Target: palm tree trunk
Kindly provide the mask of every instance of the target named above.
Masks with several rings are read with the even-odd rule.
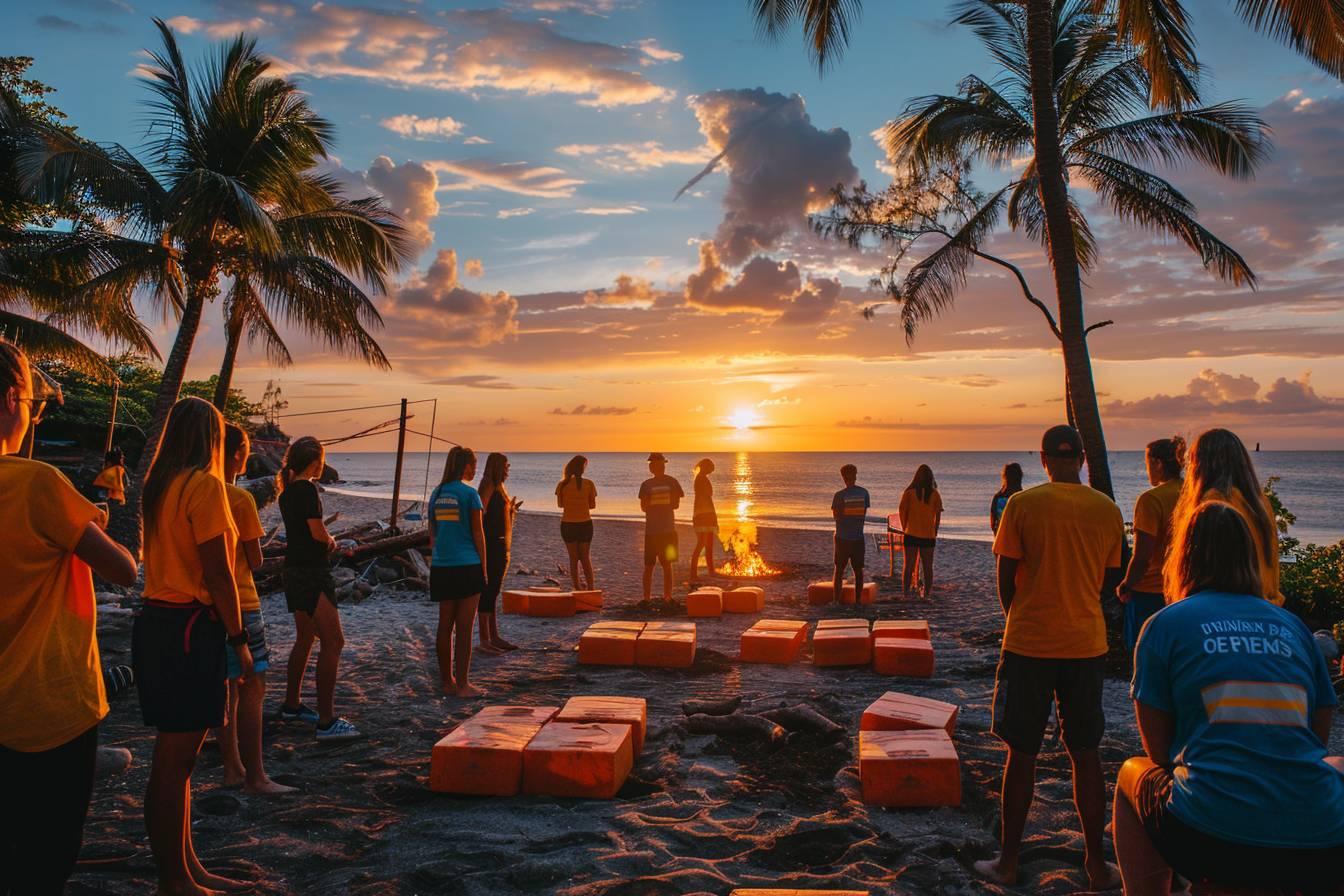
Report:
[[[1059,326],[1066,373],[1066,399],[1087,454],[1090,485],[1113,498],[1108,460],[1086,339],[1080,272],[1069,209],[1054,89],[1053,57],[1054,19],[1052,0],[1026,0],[1027,45],[1034,123],[1035,158],[1046,225],[1048,249],[1057,292]]]
[[[225,409],[231,385],[231,381],[242,336],[242,321],[229,321],[225,351],[218,376],[213,401],[214,406],[222,413]]]

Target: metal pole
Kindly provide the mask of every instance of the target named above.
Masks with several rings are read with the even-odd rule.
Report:
[[[119,382],[114,383],[114,391],[111,402],[111,408],[105,441],[104,452],[105,455],[111,451],[114,435],[119,395]]]
[[[393,493],[390,521],[390,528],[393,532],[397,531],[397,524],[400,495],[400,481],[402,476],[407,415],[407,398],[402,398],[400,404],[400,413],[397,451],[394,476]]]

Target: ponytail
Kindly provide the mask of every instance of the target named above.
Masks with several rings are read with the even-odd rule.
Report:
[[[463,480],[467,468],[476,463],[476,455],[472,449],[460,446],[455,446],[449,449],[440,485]]]
[[[1185,439],[1177,435],[1167,439],[1161,439],[1148,443],[1146,450],[1148,456],[1160,463],[1164,476],[1168,479],[1179,478],[1185,465],[1187,448]]]
[[[588,462],[587,457],[580,455],[575,455],[566,465],[564,471],[565,478],[564,483],[566,486],[572,480],[579,491],[582,492],[583,474]]]
[[[320,460],[324,459],[325,449],[315,437],[306,436],[293,441],[287,448],[282,466],[276,477],[278,491],[282,493],[294,480],[301,473]]]

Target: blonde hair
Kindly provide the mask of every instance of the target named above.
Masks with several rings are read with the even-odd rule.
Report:
[[[1257,532],[1264,556],[1260,560],[1269,568],[1277,562],[1278,544],[1277,527],[1264,496],[1251,459],[1240,439],[1228,429],[1215,428],[1202,433],[1195,441],[1190,453],[1189,466],[1173,516],[1173,533],[1177,532],[1211,492],[1230,498],[1235,493],[1241,493],[1252,517],[1245,522]]]
[[[1203,501],[1185,518],[1178,523],[1164,567],[1164,591],[1170,601],[1180,600],[1198,592],[1210,590],[1238,594],[1249,594],[1264,597],[1264,592],[1254,540],[1243,516],[1234,506],[1222,501]]]
[[[157,521],[166,491],[180,473],[200,470],[223,480],[223,439],[224,423],[221,413],[210,403],[198,397],[185,397],[176,402],[170,412],[152,463],[145,479],[142,495],[142,515],[147,528],[152,528]]]

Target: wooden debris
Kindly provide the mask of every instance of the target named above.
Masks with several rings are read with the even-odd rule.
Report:
[[[683,713],[688,716],[699,714],[718,716],[728,715],[736,711],[742,703],[742,697],[738,695],[730,698],[715,700],[691,699],[682,703]]]
[[[711,734],[729,737],[752,737],[776,742],[785,738],[786,733],[784,728],[764,717],[740,713],[718,716],[700,713],[687,717],[687,730],[693,734]]]
[[[799,704],[793,706],[764,711],[760,716],[776,723],[791,731],[805,731],[832,737],[843,735],[845,731],[844,727],[805,705]]]

